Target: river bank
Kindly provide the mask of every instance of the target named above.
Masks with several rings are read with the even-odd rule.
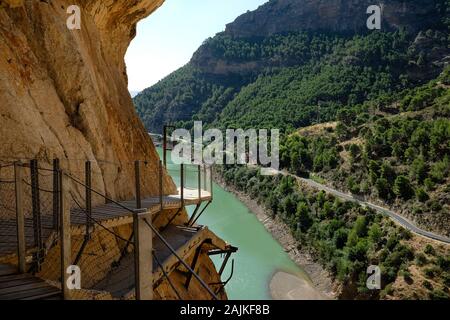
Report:
[[[331,276],[319,263],[315,262],[310,252],[304,247],[299,248],[299,243],[291,234],[287,225],[278,218],[273,219],[266,209],[260,205],[256,200],[226,184],[220,176],[214,174],[214,181],[225,190],[235,195],[249,210],[255,214],[257,218],[264,226],[274,239],[278,241],[292,260],[307,273],[311,281],[311,284],[304,280],[283,272],[277,272],[273,275],[270,287],[271,294],[274,299],[288,300],[290,299],[301,300],[318,299],[322,298],[327,299],[336,299],[338,290],[338,284],[334,282]]]

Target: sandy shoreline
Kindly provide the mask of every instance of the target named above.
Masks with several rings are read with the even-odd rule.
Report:
[[[299,250],[297,241],[287,230],[289,230],[288,226],[278,218],[273,219],[257,201],[227,185],[216,174],[214,178],[216,183],[239,198],[248,208],[252,212],[256,215],[258,219],[271,234],[282,246],[289,255],[291,259],[307,273],[310,278],[312,283],[300,277],[283,272],[276,272],[273,277],[270,284],[270,289],[273,299],[280,300],[311,300],[336,299],[335,285],[330,275],[319,263],[315,262],[307,250]]]
[[[288,273],[282,272],[277,272],[271,280],[270,285],[270,290],[273,300],[327,300],[331,298],[324,295],[311,284],[306,280],[302,278]]]

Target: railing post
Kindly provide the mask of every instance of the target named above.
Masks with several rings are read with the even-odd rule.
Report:
[[[85,166],[85,180],[86,188],[85,186],[86,216],[86,239],[89,239],[90,235],[90,231],[92,214],[92,187],[91,166],[91,161],[86,161]]]
[[[213,167],[211,164],[210,169],[210,191],[211,199],[213,199]]]
[[[136,209],[140,209],[142,207],[141,200],[141,194],[140,175],[140,161],[135,161],[135,184],[136,202]]]
[[[59,199],[60,198],[59,193],[59,185],[60,187],[59,177],[60,163],[59,159],[54,159],[53,162],[53,226],[54,230],[58,231],[59,229],[59,215],[60,210]]]
[[[33,224],[35,245],[38,250],[36,254],[36,262],[37,270],[40,270],[41,257],[43,248],[42,237],[40,203],[39,180],[38,164],[38,160],[31,160],[30,163],[31,185],[32,201]]]
[[[26,253],[25,230],[25,225],[23,207],[23,168],[21,163],[17,162],[14,164],[15,180],[15,187],[16,209],[17,237],[18,248],[18,269],[20,273],[26,273]]]
[[[167,126],[164,125],[163,130],[163,161],[164,167],[168,168],[167,167],[167,133]]]
[[[60,194],[60,233],[61,263],[61,283],[63,298],[66,300],[70,300],[70,291],[67,285],[67,283],[69,276],[67,272],[68,268],[71,263],[71,233],[70,212],[71,208],[70,201],[70,193],[68,177],[61,169],[59,172],[60,188],[59,186]]]
[[[203,166],[203,172],[204,178],[203,176],[204,184],[205,191],[207,191],[207,168],[205,163]]]
[[[184,174],[184,166],[183,162],[180,166],[180,183],[181,201],[181,207],[184,207]]]
[[[199,201],[201,201],[202,195],[201,177],[201,165],[198,165],[198,193]]]
[[[159,162],[159,195],[160,207],[161,213],[163,210],[163,167],[161,159]]]
[[[147,216],[151,219],[146,210],[135,210],[133,218],[134,243],[135,289],[136,300],[153,300],[153,260],[152,253],[153,249],[152,238],[152,231],[146,224],[144,220]]]

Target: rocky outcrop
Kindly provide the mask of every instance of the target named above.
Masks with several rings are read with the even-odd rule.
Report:
[[[403,27],[413,31],[429,27],[435,23],[435,16],[436,4],[439,0],[428,1],[424,0],[405,1],[391,0],[375,2],[371,0],[271,0],[255,11],[246,13],[227,26],[226,33],[235,37],[243,37],[268,36],[278,33],[306,30],[311,31],[354,32],[368,31],[366,24],[368,17],[367,8],[372,5],[379,5],[382,9],[382,30],[387,31],[396,30]]]
[[[60,158],[62,168],[83,178],[84,162],[91,159],[93,163],[93,187],[115,199],[130,199],[134,194],[134,160],[147,161],[142,167],[143,196],[150,194],[155,195],[159,193],[158,174],[159,157],[149,136],[137,115],[127,88],[127,78],[124,57],[128,46],[136,33],[136,23],[159,7],[165,0],[4,0],[0,0],[0,163],[38,158],[42,166],[49,165],[53,158]],[[96,276],[91,284],[100,279],[99,267],[103,276],[111,269],[113,260],[121,250],[110,234],[99,235],[97,231],[89,243],[90,251],[99,254],[95,261],[80,260],[85,275]],[[188,289],[184,288],[184,276],[177,271],[171,274],[185,299],[204,299],[209,298],[196,282]],[[199,258],[198,271],[207,282],[220,282],[220,277],[208,255],[202,252]],[[47,279],[58,279],[59,251],[55,248],[47,256],[42,276]],[[66,23],[70,15],[66,12],[70,5],[78,5],[81,10],[81,30],[69,30]],[[173,299],[173,289],[164,281],[155,294],[156,299]],[[165,173],[163,185],[165,193],[175,193],[176,189],[172,179]],[[166,223],[174,213],[165,210],[154,226]],[[74,256],[80,247],[79,237],[72,235]],[[188,221],[184,210],[173,223],[183,224]],[[96,299],[92,296],[82,295],[79,299]],[[111,239],[108,245],[104,243],[108,235]],[[220,297],[226,300],[226,293],[222,292]],[[99,202],[105,199],[96,198]],[[98,263],[105,260],[105,264]]]
[[[74,0],[43,1],[27,0],[0,0],[0,131],[1,135],[0,158],[5,161],[37,157],[48,164],[54,156],[61,159],[63,168],[82,175],[85,159],[93,160],[94,186],[115,198],[125,198],[133,195],[133,160],[147,160],[149,177],[143,181],[146,193],[157,194],[158,186],[150,181],[157,175],[158,157],[150,139],[137,116],[127,89],[127,79],[124,58],[128,45],[135,35],[137,22],[151,13],[161,5],[164,0],[143,0],[139,1],[119,0],[110,1]],[[69,30],[66,24],[68,17],[67,8],[74,4],[81,8],[81,30]],[[166,175],[164,183],[166,192],[174,191],[174,184]]]
[[[444,14],[438,4],[444,0],[382,1],[376,4],[371,0],[271,0],[254,11],[248,12],[240,16],[233,22],[227,25],[225,32],[218,34],[216,38],[225,39],[218,45],[212,41],[207,41],[195,52],[190,63],[204,74],[221,79],[232,76],[244,79],[255,75],[266,69],[273,68],[296,66],[305,62],[294,56],[269,56],[259,55],[260,51],[255,50],[254,58],[224,55],[220,46],[226,46],[229,39],[257,44],[263,39],[267,39],[272,36],[288,33],[308,32],[308,34],[326,34],[335,33],[344,38],[349,38],[355,35],[366,35],[370,32],[388,32],[402,29],[406,30],[412,39],[416,36],[416,41],[411,44],[410,53],[427,55],[429,66],[424,68],[416,68],[409,66],[411,73],[410,77],[420,82],[437,76],[448,59],[449,51],[446,45],[437,45],[433,37],[429,37],[424,31],[434,27],[438,30],[445,30],[441,24]],[[367,21],[370,16],[367,12],[368,7],[375,4],[382,8],[381,19],[381,30],[368,30]],[[359,60],[352,57],[346,57],[348,63],[359,64]]]

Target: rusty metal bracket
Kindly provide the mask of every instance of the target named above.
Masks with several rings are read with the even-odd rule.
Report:
[[[191,226],[195,224],[205,211],[212,202],[211,200],[209,201],[208,201],[206,205],[198,215],[195,219],[196,220],[192,219],[195,217],[193,216],[192,216],[188,224],[188,226]],[[194,221],[191,221],[192,220]]]
[[[209,283],[209,285],[220,285],[220,287],[215,293],[217,294],[226,287],[226,286],[233,277],[234,275],[234,266],[235,262],[233,258],[231,267],[231,271],[230,275],[226,281],[224,281],[216,283]],[[222,266],[225,268],[225,265]]]
[[[201,202],[200,204],[197,204],[195,209],[190,219],[186,225],[186,226],[190,226],[192,221],[195,217],[198,211],[201,206]]]
[[[213,240],[209,239],[205,239],[198,247],[196,250],[196,252],[193,261],[191,265],[191,269],[195,271],[195,268],[197,264],[199,256],[200,256],[202,248],[205,244],[211,244]],[[186,289],[188,289],[193,275],[190,271],[187,276],[186,282],[185,285]]]
[[[175,219],[180,213],[184,207],[180,207],[176,212],[175,215],[174,215],[170,218],[168,222],[161,230],[161,231],[165,231],[167,228]]]

